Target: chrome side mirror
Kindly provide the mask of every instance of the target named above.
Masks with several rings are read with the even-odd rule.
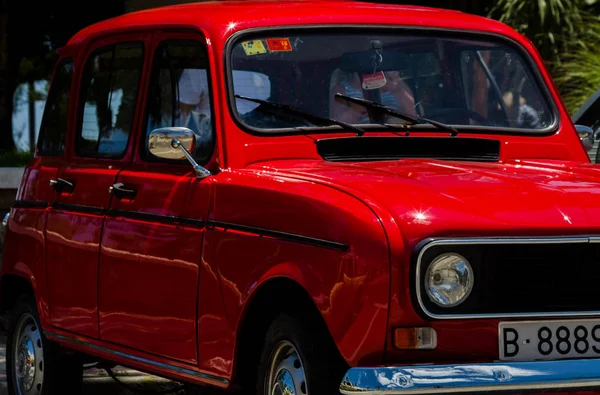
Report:
[[[195,151],[196,141],[196,136],[189,128],[181,127],[169,127],[152,130],[148,137],[148,148],[151,154],[159,158],[174,160],[183,160],[187,159],[192,165],[194,170],[199,178],[204,178],[211,175],[210,171],[199,165],[194,159],[190,152]]]
[[[593,129],[587,126],[581,125],[575,125],[576,130],[579,136],[579,138],[586,152],[590,152],[593,148],[594,144],[594,134]]]

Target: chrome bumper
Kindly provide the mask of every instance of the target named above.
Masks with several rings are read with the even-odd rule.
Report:
[[[515,391],[520,393],[530,391],[565,391],[600,388],[600,359],[589,359],[585,360],[570,360],[504,363],[441,365],[424,365],[363,368],[352,368],[346,374],[340,386],[340,393],[345,394],[396,394],[465,393],[499,391]]]

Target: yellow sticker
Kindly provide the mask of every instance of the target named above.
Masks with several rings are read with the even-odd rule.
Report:
[[[248,56],[267,53],[267,51],[261,40],[252,40],[250,41],[242,42],[242,46],[245,52]]]

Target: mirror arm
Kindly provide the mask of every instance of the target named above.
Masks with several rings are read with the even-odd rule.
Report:
[[[172,146],[175,148],[180,148],[188,160],[191,164],[198,178],[202,179],[207,177],[211,175],[211,172],[197,163],[192,156],[182,144],[176,139],[172,139]]]

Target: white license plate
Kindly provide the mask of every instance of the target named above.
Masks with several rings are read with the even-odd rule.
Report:
[[[523,361],[583,358],[600,358],[600,319],[582,320],[538,321],[514,322],[500,322],[499,327],[499,343],[500,359],[506,361]]]

